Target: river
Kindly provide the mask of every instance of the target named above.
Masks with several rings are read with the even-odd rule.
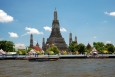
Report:
[[[0,77],[115,77],[115,59],[112,59],[109,58],[105,59],[61,59],[54,61],[36,61],[20,60],[0,60]]]

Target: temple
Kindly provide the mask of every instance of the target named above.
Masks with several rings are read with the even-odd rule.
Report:
[[[57,46],[57,47],[60,51],[63,50],[67,50],[67,45],[64,39],[61,34],[60,30],[60,26],[58,18],[56,9],[55,8],[54,15],[54,19],[52,23],[52,30],[50,35],[48,39],[47,37],[47,40],[45,44],[45,40],[43,37],[42,48],[44,51],[47,49],[48,45],[52,45],[52,44],[56,46]]]
[[[30,38],[30,46],[32,49],[33,45],[33,35],[31,33]]]
[[[87,50],[90,50],[91,49],[91,45],[88,43],[86,47]]]
[[[69,44],[71,44],[72,40],[72,33],[70,31],[69,40]]]
[[[74,41],[72,38],[72,33],[70,31],[69,38],[69,46],[73,40],[77,45],[78,43],[77,44],[77,39],[76,35]]]
[[[41,53],[42,50],[39,46],[38,42],[37,41],[36,46],[34,46],[33,41],[33,34],[30,34],[30,48],[35,49],[33,50],[40,51]]]

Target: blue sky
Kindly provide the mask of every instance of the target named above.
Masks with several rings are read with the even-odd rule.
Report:
[[[42,45],[42,38],[44,37],[46,42],[47,37],[48,39],[51,31],[49,31],[52,26],[53,14],[56,6],[56,9],[58,13],[58,18],[60,25],[61,29],[63,29],[61,32],[61,33],[67,44],[69,43],[69,33],[71,32],[72,34],[73,40],[76,35],[78,43],[82,43],[86,45],[89,43],[93,46],[93,42],[98,42],[96,41],[107,43],[105,42],[110,42],[114,44],[115,45],[115,0],[0,0],[0,40],[8,40],[12,41],[16,44],[23,44],[27,46],[29,46],[30,42],[30,33],[33,33],[34,39],[34,46],[38,40],[38,42],[41,48]]]

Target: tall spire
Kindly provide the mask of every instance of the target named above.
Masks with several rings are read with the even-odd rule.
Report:
[[[36,46],[39,46],[38,42],[37,41]]]
[[[33,39],[33,35],[31,33],[30,38],[31,39]]]
[[[57,20],[57,12],[55,7],[54,16],[54,20]]]
[[[75,41],[77,44],[77,37],[75,35]]]
[[[58,47],[57,48],[61,51],[62,50],[66,50],[67,48],[66,42],[65,41],[61,34],[60,30],[60,26],[59,21],[57,17],[57,12],[55,7],[54,12],[54,18],[52,24],[52,30],[50,35],[49,38],[48,37],[45,45],[45,49],[44,47],[45,51],[47,48],[47,44],[56,44],[54,45]]]
[[[42,44],[42,48],[45,52],[46,50],[45,38],[43,37]]]
[[[51,37],[62,37],[60,30],[60,27],[59,20],[57,20],[57,11],[55,9],[54,14],[54,19],[52,23],[52,30],[50,36]]]
[[[42,45],[43,47],[45,44],[45,38],[43,36]]]
[[[72,38],[72,33],[70,31],[70,38]]]
[[[33,35],[31,33],[30,38],[30,46],[32,49],[33,45]]]
[[[69,45],[72,41],[72,33],[70,31],[69,40]]]

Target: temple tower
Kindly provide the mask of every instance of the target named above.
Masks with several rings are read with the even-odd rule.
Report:
[[[77,39],[76,35],[74,40],[72,40],[72,33],[70,31],[69,38],[69,43],[70,45],[72,41],[75,41],[77,45]]]
[[[54,19],[52,23],[52,30],[50,36],[51,37],[57,37],[62,38],[62,36],[60,32],[60,27],[59,20],[57,20],[57,12],[55,8],[54,15]]]
[[[91,45],[88,43],[86,47],[88,51],[89,50],[91,49]]]
[[[60,50],[66,50],[67,48],[67,46],[64,39],[61,34],[60,30],[60,26],[58,18],[56,9],[55,8],[54,15],[54,19],[52,23],[52,30],[50,35],[48,39],[47,40],[46,45],[48,45],[55,44],[53,45],[58,46],[56,47]]]
[[[38,42],[37,41],[36,46],[39,46]]]
[[[69,45],[72,41],[72,33],[70,31],[69,40]]]
[[[30,38],[30,46],[32,49],[33,45],[33,35],[31,33]]]
[[[45,39],[43,36],[42,44],[42,48],[45,52],[46,48]]]
[[[75,41],[77,44],[77,37],[75,35]]]

